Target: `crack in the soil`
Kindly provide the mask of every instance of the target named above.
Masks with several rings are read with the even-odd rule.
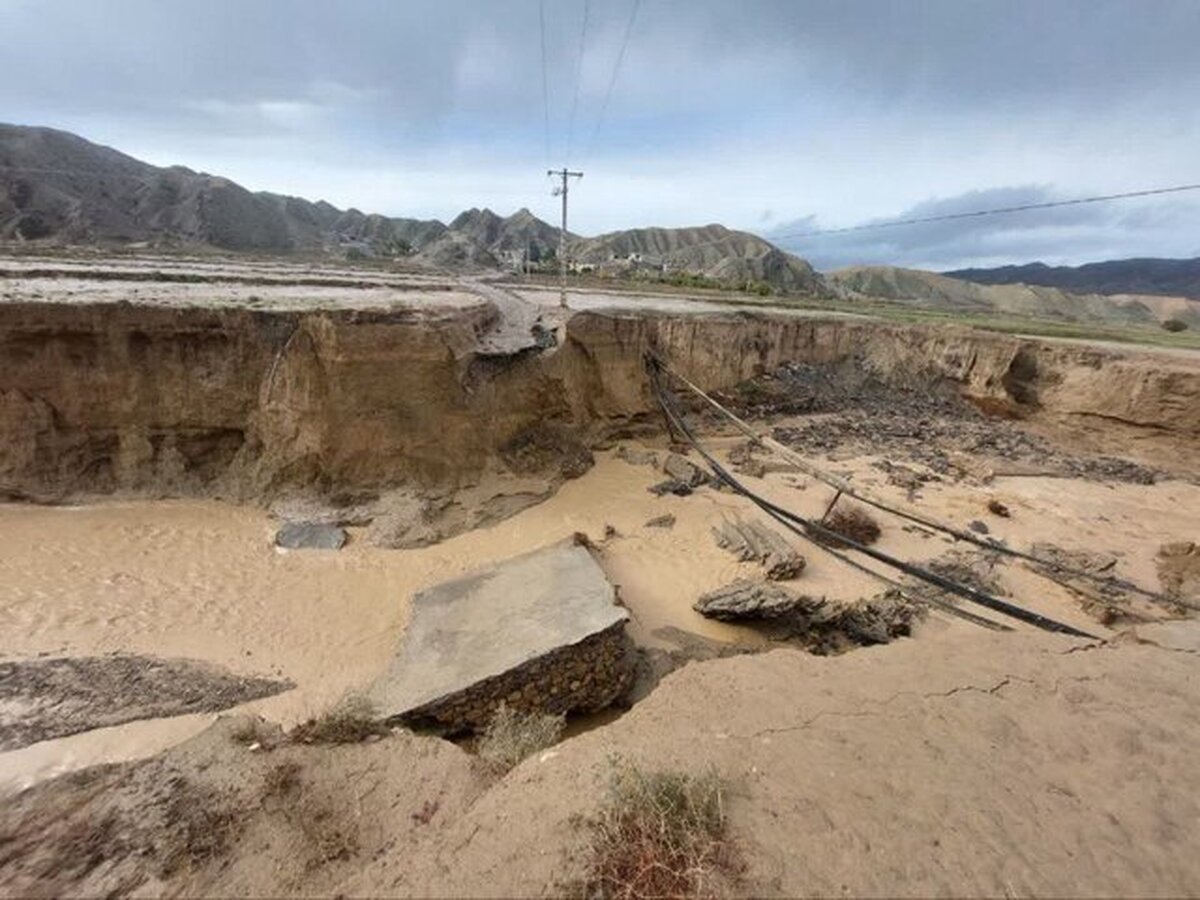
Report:
[[[880,714],[891,704],[903,697],[912,697],[924,700],[945,699],[964,693],[977,693],[995,697],[1005,688],[1015,683],[1020,683],[1043,689],[1049,696],[1056,696],[1065,683],[1103,680],[1093,676],[1067,676],[1057,679],[1048,687],[1042,685],[1036,680],[1011,674],[1007,674],[991,686],[967,685],[957,686],[946,691],[934,692],[900,691],[880,701],[869,700],[865,702],[875,708],[849,711],[823,710],[795,725],[763,729],[741,737],[751,739],[803,730],[825,718],[863,718]]]

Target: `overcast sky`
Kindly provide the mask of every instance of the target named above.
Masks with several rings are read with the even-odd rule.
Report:
[[[539,0],[0,0],[0,120],[65,128],[157,164],[181,164],[233,178],[248,187],[290,193],[374,212],[448,219],[465,207],[486,205],[504,214],[524,206],[555,222],[545,168],[566,163],[587,173],[572,195],[572,229],[586,234],[641,225],[723,224],[764,233],[795,233],[900,217],[1200,182],[1200,0],[967,0],[874,2],[791,0],[642,0],[605,115],[600,117],[635,0],[590,0],[584,32],[585,0],[544,0],[550,133],[546,137]],[[1200,193],[912,228],[782,241],[823,268],[855,262],[888,262],[937,268],[1036,260],[1063,263],[1139,255],[1200,256]]]

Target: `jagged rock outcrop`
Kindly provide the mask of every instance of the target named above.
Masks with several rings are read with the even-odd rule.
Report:
[[[806,600],[783,586],[746,580],[738,580],[717,590],[702,595],[693,605],[694,609],[706,617],[724,621],[776,619],[791,615],[803,606]]]

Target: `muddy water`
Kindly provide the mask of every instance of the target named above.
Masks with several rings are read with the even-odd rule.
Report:
[[[0,645],[6,658],[131,652],[209,660],[241,673],[283,676],[295,682],[296,689],[243,707],[289,726],[321,711],[347,693],[364,689],[385,666],[407,621],[410,595],[421,588],[581,531],[601,547],[601,562],[632,614],[631,633],[642,644],[662,643],[654,632],[666,624],[719,640],[761,640],[748,630],[705,620],[690,608],[699,594],[756,571],[716,547],[709,530],[725,516],[752,514],[745,500],[706,488],[686,498],[652,496],[645,488],[662,476],[603,454],[594,468],[545,503],[489,528],[462,535],[433,547],[406,551],[375,549],[355,534],[342,552],[278,552],[271,543],[277,523],[260,510],[202,501],[106,503],[76,508],[0,505]],[[1008,478],[987,487],[938,483],[922,489],[921,509],[960,524],[987,516],[983,505],[993,495],[1013,509],[1012,519],[987,519],[993,533],[1020,547],[1036,540],[1118,553],[1121,573],[1155,589],[1154,554],[1162,541],[1197,538],[1200,488],[1175,482],[1150,486],[1097,484],[1046,478]],[[17,785],[96,762],[147,756],[206,727],[212,716],[188,716],[98,730],[0,755],[0,784]],[[875,581],[808,547],[809,567],[794,588],[812,595],[850,600],[877,592]],[[1023,569],[1009,566],[1002,577],[1017,601],[1097,633],[1066,591]],[[829,488],[796,475],[775,473],[757,484],[767,495],[805,515],[819,515],[830,498]],[[880,547],[905,558],[926,559],[946,552],[945,541],[885,521]],[[868,458],[836,463],[840,473],[900,499]],[[645,527],[647,519],[670,512],[678,520],[672,529]]]

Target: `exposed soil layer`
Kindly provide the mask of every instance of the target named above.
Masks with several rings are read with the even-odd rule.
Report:
[[[256,699],[275,695],[294,686],[286,680],[238,676],[207,663],[129,655],[96,657],[73,657],[0,662],[0,751],[11,750],[41,741],[141,719],[220,711]]]
[[[811,372],[832,373],[838,391],[858,404],[839,424],[792,436],[817,450],[853,440],[887,441],[889,433],[958,436],[1019,459],[1044,450],[1031,439],[955,401],[954,392],[1013,409],[1050,428],[1070,423],[1081,446],[1136,432],[1136,452],[1187,468],[1169,448],[1200,436],[1200,362],[1190,358],[1047,343],[956,329],[794,316],[576,313],[565,323],[560,344],[502,355],[479,353],[481,339],[499,320],[496,302],[478,297],[471,303],[414,302],[384,308],[295,310],[84,302],[0,303],[0,495],[49,501],[96,493],[234,497],[259,502],[300,494],[330,499],[348,491],[458,491],[494,477],[543,479],[552,488],[587,464],[583,451],[554,452],[545,435],[572,433],[583,448],[659,421],[643,370],[643,353],[653,347],[707,389],[727,388],[767,372],[789,371],[788,392],[799,393]],[[1097,474],[1143,478],[1142,469],[1118,467]],[[944,399],[929,395],[933,384],[943,385]]]

